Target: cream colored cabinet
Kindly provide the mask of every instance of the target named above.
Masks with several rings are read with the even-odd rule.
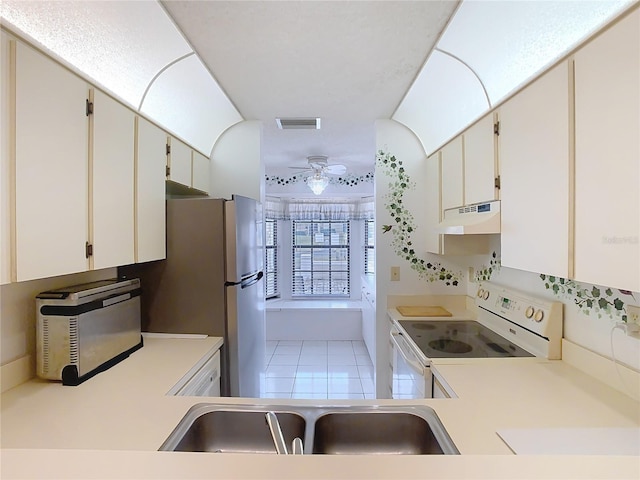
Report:
[[[143,118],[137,116],[136,171],[136,257],[135,262],[144,262],[166,258],[165,209],[166,146],[167,142],[167,134],[155,125]]]
[[[481,119],[463,133],[464,149],[464,206],[498,199],[495,185],[496,171],[494,122],[494,114],[490,113]]]
[[[637,10],[577,52],[575,58],[575,280],[636,291],[640,291],[640,94],[640,11]]]
[[[458,136],[441,149],[441,204],[442,210],[462,206],[464,202],[464,173],[463,150],[463,143],[462,136]]]
[[[186,374],[167,394],[181,396],[196,396],[219,397],[221,388],[220,351],[218,350],[207,356]]]
[[[91,240],[93,251],[91,269],[99,269],[134,263],[134,150],[135,116],[133,112],[102,92],[95,89],[93,96],[93,136],[91,186]]]
[[[192,166],[192,180],[191,185],[193,188],[206,193],[209,193],[210,189],[210,161],[208,158],[196,151],[193,151]]]
[[[441,187],[440,183],[441,175],[441,165],[440,152],[437,152],[427,158],[425,187],[426,193],[425,218],[426,230],[425,234],[426,238],[426,251],[432,253],[441,254],[441,235],[436,230],[441,220],[441,212],[440,193]]]
[[[11,279],[11,194],[12,187],[11,174],[11,114],[11,91],[12,81],[11,56],[12,43],[5,32],[0,32],[1,43],[0,60],[0,146],[0,284],[10,283]]]
[[[87,270],[89,265],[85,252],[88,230],[88,118],[87,114],[88,86],[86,82],[35,50],[17,42],[15,73],[16,77],[15,94],[15,202],[16,272],[18,281],[54,276]]]
[[[169,153],[167,157],[168,170],[167,179],[182,185],[190,187],[192,183],[192,150],[188,145],[173,137],[169,137]]]
[[[501,186],[501,253],[503,266],[565,277],[569,277],[569,194],[569,75],[567,61],[547,73],[500,107],[500,132],[499,139]]]

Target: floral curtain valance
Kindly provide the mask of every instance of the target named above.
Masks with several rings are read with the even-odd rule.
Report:
[[[266,198],[264,205],[265,218],[280,220],[305,220],[326,221],[330,220],[337,221],[374,219],[375,215],[375,207],[373,198],[369,198],[356,201],[333,200],[329,199],[320,201],[315,199],[308,200],[300,199],[298,200],[288,199]]]

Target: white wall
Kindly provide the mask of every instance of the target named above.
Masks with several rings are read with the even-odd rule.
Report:
[[[433,281],[411,268],[412,264],[396,253],[397,249],[393,244],[393,231],[396,227],[395,222],[386,207],[393,199],[389,196],[394,188],[395,180],[384,173],[384,169],[376,165],[375,177],[376,225],[375,243],[376,247],[376,356],[377,373],[376,385],[378,398],[388,397],[389,372],[387,367],[389,363],[388,346],[389,326],[387,314],[387,295],[466,294],[466,284],[463,274],[457,286],[448,286],[439,280]],[[426,253],[426,235],[423,218],[426,193],[423,187],[426,176],[426,156],[419,141],[411,131],[401,124],[392,120],[380,120],[376,122],[377,138],[377,151],[389,152],[402,162],[402,166],[413,184],[406,189],[402,199],[403,205],[412,213],[415,229],[411,234],[411,247],[415,249],[417,257],[433,264],[441,263],[444,268],[450,271],[451,265],[448,259]],[[390,273],[392,265],[400,268],[400,281],[391,281]],[[383,225],[394,225],[391,231],[383,233]]]
[[[236,194],[252,198],[262,202],[264,198],[264,167],[261,155],[262,123],[258,121],[244,121],[232,126],[221,135],[214,146],[211,156],[211,189],[210,196],[218,198],[231,198],[232,194]]]

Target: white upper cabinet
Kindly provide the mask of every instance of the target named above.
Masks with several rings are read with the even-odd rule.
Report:
[[[464,201],[464,176],[463,147],[462,136],[458,136],[441,149],[441,156],[442,188],[441,192],[442,210],[462,206]]]
[[[88,118],[86,114],[88,87],[85,82],[58,64],[27,46],[17,42],[16,68],[15,197],[16,272],[18,281],[54,276],[87,270],[89,265],[85,253],[88,230]]]
[[[137,187],[136,195],[136,262],[144,262],[166,258],[165,209],[166,150],[167,134],[162,130],[143,118],[137,117],[137,128],[136,183]]]
[[[640,132],[640,10],[636,10],[575,54],[575,279],[581,281],[636,291],[640,291]]]
[[[10,129],[11,117],[10,112],[11,94],[10,90],[12,79],[10,64],[11,52],[11,43],[9,37],[1,31],[0,71],[0,159],[0,284],[10,283],[11,279],[11,264],[12,260],[11,253],[11,189],[12,183],[11,178],[11,140]]]
[[[508,101],[500,109],[500,133],[499,137],[501,188],[501,250],[503,266],[564,277],[569,277],[569,167],[569,75],[567,62],[563,62]]]
[[[440,192],[440,182],[441,174],[440,169],[441,165],[440,160],[440,151],[427,158],[425,190],[426,190],[425,223],[426,221],[426,251],[432,253],[441,254],[441,235],[436,230],[441,219]]]
[[[169,173],[166,179],[190,187],[192,182],[192,151],[190,147],[174,137],[170,137],[169,141],[170,151],[168,158]]]
[[[211,185],[210,177],[211,173],[210,166],[210,159],[196,151],[193,151],[192,178],[192,182],[191,186],[195,189],[208,193],[210,190],[210,183]]]
[[[496,170],[495,165],[495,152],[494,113],[484,117],[463,133],[464,143],[464,204],[468,205],[497,199],[495,185]]]
[[[134,259],[134,126],[135,116],[133,112],[97,89],[93,99],[93,145],[92,168],[92,241],[93,246],[92,269],[99,269],[133,263]]]

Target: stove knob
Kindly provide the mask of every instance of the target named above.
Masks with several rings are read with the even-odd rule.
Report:
[[[489,296],[490,296],[490,292],[487,290],[485,290],[483,294],[483,298],[484,300],[488,300]]]
[[[525,312],[526,319],[527,318],[529,319],[533,317],[535,311],[533,307],[532,306],[528,306]]]
[[[484,293],[484,289],[480,288],[477,293],[477,297],[480,298],[482,298]]]
[[[537,322],[541,322],[542,321],[544,317],[544,312],[541,310],[539,310],[535,312],[534,320]]]

